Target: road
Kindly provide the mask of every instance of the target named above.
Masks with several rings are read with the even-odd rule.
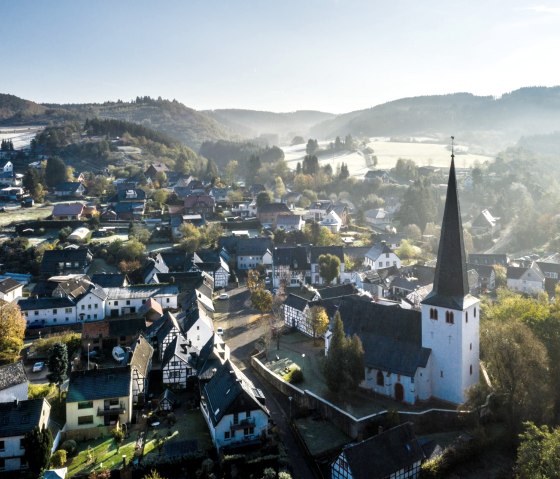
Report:
[[[281,438],[289,458],[292,475],[293,479],[312,479],[316,477],[306,459],[289,425],[290,404],[288,398],[266,382],[253,370],[250,364],[250,357],[255,350],[256,343],[264,333],[266,325],[264,321],[258,317],[256,311],[248,307],[249,293],[245,286],[228,291],[230,298],[226,300],[218,300],[214,303],[216,312],[214,320],[216,325],[224,328],[224,340],[229,347],[233,361],[255,385],[265,393],[267,407],[270,412],[272,421],[276,424]]]

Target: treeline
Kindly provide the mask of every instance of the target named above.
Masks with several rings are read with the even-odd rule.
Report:
[[[223,168],[229,161],[234,160],[242,164],[247,161],[253,156],[259,158],[261,162],[269,163],[284,159],[284,151],[275,146],[271,147],[263,147],[250,142],[237,142],[225,140],[207,141],[202,144],[200,148],[199,153],[206,158],[212,160],[219,168]]]
[[[97,135],[95,136],[107,135],[111,137],[120,137],[127,133],[135,137],[142,137],[155,142],[161,143],[170,148],[178,144],[177,141],[165,134],[135,123],[121,120],[109,119],[99,119],[95,118],[85,120],[84,130],[90,135]]]

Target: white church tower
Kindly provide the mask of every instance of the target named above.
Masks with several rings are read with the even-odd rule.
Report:
[[[452,152],[446,201],[441,231],[436,270],[432,292],[423,300],[421,309],[422,319],[422,347],[431,348],[431,391],[432,397],[458,404],[465,402],[467,389],[479,382],[479,321],[480,315],[479,300],[470,294],[467,276],[462,227],[455,172],[454,157]]]

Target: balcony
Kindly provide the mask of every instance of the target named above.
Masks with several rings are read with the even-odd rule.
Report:
[[[230,421],[230,430],[235,430],[247,428],[251,427],[255,427],[255,418],[251,417],[243,419],[239,420],[236,424],[234,421]]]
[[[126,410],[125,404],[121,402],[119,405],[111,406],[103,408],[98,408],[97,412],[97,416],[103,416],[119,414],[123,414],[127,411]]]

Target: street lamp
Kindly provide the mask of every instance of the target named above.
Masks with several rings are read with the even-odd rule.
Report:
[[[289,418],[291,422],[292,416],[292,403],[293,397],[291,396],[288,397],[289,401]]]
[[[303,374],[304,370],[305,356],[306,356],[305,353],[302,353],[302,372]]]
[[[87,369],[89,372],[90,366],[90,343],[88,343],[87,360]]]
[[[122,464],[123,470],[126,466],[126,456],[124,453],[122,456]]]

